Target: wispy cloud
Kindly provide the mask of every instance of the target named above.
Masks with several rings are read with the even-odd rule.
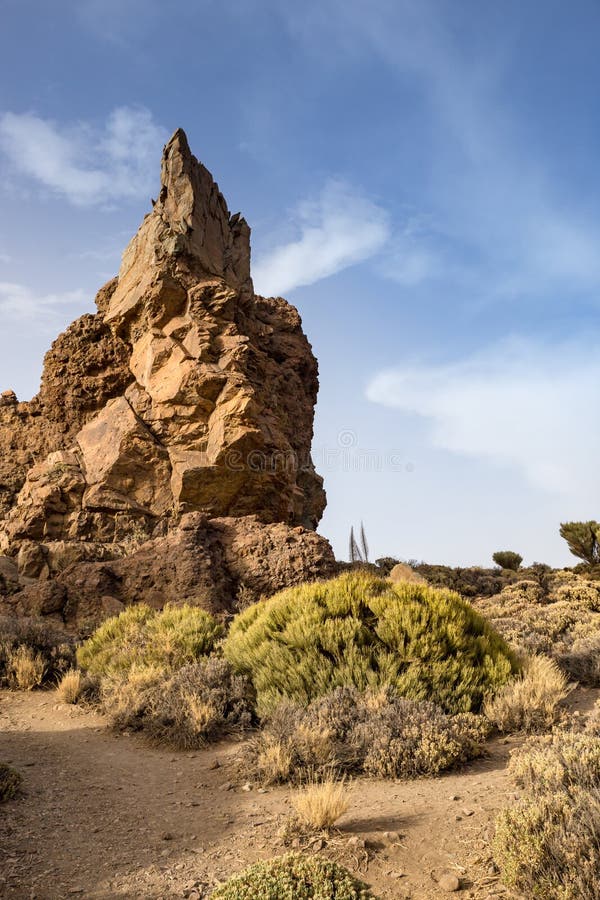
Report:
[[[7,112],[0,116],[0,149],[15,172],[42,185],[77,206],[106,205],[149,195],[156,183],[157,161],[162,145],[167,137],[166,131],[154,122],[152,115],[146,108],[119,107],[111,113],[103,127],[97,128],[87,123],[62,125],[30,113]]]
[[[366,393],[370,400],[429,420],[431,444],[443,449],[517,469],[534,485],[547,491],[578,498],[588,506],[600,503],[600,486],[594,475],[600,453],[600,434],[597,423],[597,386],[600,382],[600,341],[581,344],[546,345],[530,340],[514,338],[488,348],[462,361],[441,365],[419,364],[382,372],[373,378]]]
[[[281,294],[300,286],[311,284],[372,256],[382,248],[391,235],[388,212],[348,184],[338,180],[331,180],[324,187],[318,199],[304,202],[291,218],[298,236],[286,244],[278,246],[258,260],[253,269],[253,278],[258,291],[267,295]]]
[[[84,302],[90,297],[81,289],[60,293],[41,294],[22,284],[7,282],[0,282],[0,315],[3,321],[32,320],[38,322],[47,322],[55,318],[59,313],[62,307],[75,306]]]
[[[572,184],[558,178],[552,164],[552,148],[529,141],[529,124],[518,120],[514,102],[514,86],[510,80],[513,48],[507,34],[494,36],[494,44],[465,40],[455,5],[435,0],[382,0],[371,5],[366,16],[363,0],[309,0],[301,6],[287,6],[284,13],[290,30],[312,55],[320,49],[327,58],[376,56],[404,88],[411,90],[429,125],[423,150],[426,174],[415,199],[421,213],[435,220],[435,225],[396,240],[382,272],[405,287],[413,287],[444,278],[456,297],[488,300],[553,295],[567,299],[577,293],[594,294],[600,286],[600,221],[585,208],[586,198],[575,194]],[[390,109],[390,128],[402,127]]]

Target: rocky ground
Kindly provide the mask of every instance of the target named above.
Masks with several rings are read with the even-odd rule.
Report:
[[[204,898],[215,884],[254,861],[286,851],[277,834],[290,812],[288,787],[263,790],[240,779],[235,762],[240,750],[240,741],[228,741],[191,753],[175,753],[146,746],[136,735],[114,735],[96,713],[58,703],[54,692],[14,693],[0,693],[0,760],[9,762],[24,775],[25,795],[1,806],[0,833],[0,894],[3,898],[51,900],[62,898]],[[358,779],[352,786],[352,805],[339,823],[339,831],[326,842],[320,840],[307,851],[328,854],[363,876],[380,898],[434,898],[447,896],[445,874],[460,878],[459,896],[485,899],[504,895],[487,848],[495,812],[516,794],[504,771],[511,750],[520,738],[492,741],[489,756],[445,777],[407,782],[390,782]],[[579,690],[571,702],[576,709],[589,710],[600,691]]]

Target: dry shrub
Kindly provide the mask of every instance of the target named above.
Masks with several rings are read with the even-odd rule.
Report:
[[[593,735],[568,732],[556,732],[550,736],[530,742],[514,755],[509,770],[517,782],[525,791],[525,797],[515,806],[502,812],[497,818],[494,845],[494,856],[501,869],[504,882],[525,896],[550,900],[600,900],[600,743]]]
[[[534,796],[501,813],[496,822],[496,832],[493,846],[495,858],[501,870],[503,881],[524,896],[546,900],[600,900],[600,792],[597,788],[590,790],[573,788],[568,791]]]
[[[15,651],[20,647],[28,647],[34,657],[42,657],[44,664],[43,681],[47,683],[55,682],[73,665],[75,656],[75,638],[64,630],[44,620],[27,617],[19,618],[0,616],[0,684],[9,682],[8,669],[9,663]]]
[[[574,641],[572,647],[556,656],[556,661],[561,668],[571,678],[587,686],[596,687],[600,686],[600,633],[588,637],[584,637]]]
[[[22,645],[8,652],[6,664],[6,675],[9,686],[21,690],[30,691],[42,684],[46,669],[46,663],[41,653],[34,651],[26,645]]]
[[[348,789],[345,781],[331,778],[322,781],[311,780],[291,798],[292,805],[296,812],[300,825],[317,832],[330,829],[347,810],[350,804]]]
[[[211,895],[211,900],[269,900],[295,898],[301,900],[376,900],[365,884],[358,881],[345,869],[337,863],[314,856],[304,856],[300,854],[288,854],[275,859],[258,862],[216,889]]]
[[[585,731],[590,734],[600,738],[600,701],[597,700],[587,719],[585,726]]]
[[[256,604],[235,617],[222,651],[238,671],[251,678],[257,693],[259,715],[267,714],[286,698],[305,705],[336,687],[353,686],[362,690],[391,684],[400,695],[416,700],[430,700],[450,713],[480,710],[484,695],[506,683],[520,666],[506,643],[472,607],[457,594],[420,584],[392,583],[362,570],[352,570],[334,579],[294,586]]]
[[[69,669],[63,676],[57,687],[57,697],[59,701],[69,704],[76,704],[82,694],[84,687],[84,679],[80,670],[74,669]]]
[[[22,777],[18,772],[8,765],[4,763],[0,763],[0,803],[14,798],[21,788],[22,782]]]
[[[247,679],[235,675],[227,661],[211,656],[187,665],[169,673],[159,666],[134,667],[125,675],[114,675],[103,679],[101,685],[101,706],[115,728],[141,731],[154,742],[182,749],[197,748],[229,729],[247,727],[251,723],[252,695]]]
[[[263,783],[301,782],[309,777],[320,780],[347,773],[362,773],[376,777],[407,778],[425,774],[434,774],[481,754],[490,727],[485,718],[471,714],[448,715],[429,701],[413,701],[397,696],[392,690],[361,693],[355,688],[338,688],[329,694],[316,700],[306,708],[288,701],[274,710],[258,736],[246,746],[244,764]]]
[[[579,733],[568,731],[560,731],[530,741],[513,753],[509,766],[509,772],[518,785],[533,794],[550,793],[574,786],[590,788],[600,787],[600,741],[590,733]]]
[[[533,656],[525,660],[523,672],[485,702],[484,713],[500,732],[505,732],[545,730],[558,721],[562,713],[560,705],[570,691],[566,676],[560,670],[554,661],[542,656]]]

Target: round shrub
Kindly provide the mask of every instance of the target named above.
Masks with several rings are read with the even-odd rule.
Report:
[[[155,667],[167,669],[175,669],[210,653],[223,632],[223,627],[215,618],[200,608],[187,605],[177,606],[167,605],[160,613],[141,603],[131,606],[119,615],[105,621],[79,649],[77,655],[78,664],[92,675],[103,676],[118,673],[127,673],[131,668]]]
[[[230,879],[211,894],[211,900],[285,900],[357,900],[374,900],[374,896],[365,885],[358,881],[345,869],[334,862],[316,857],[305,857],[299,854],[289,854],[282,857],[257,863],[238,875]]]
[[[416,700],[432,700],[448,713],[478,711],[485,695],[504,685],[520,666],[506,643],[480,615],[455,592],[430,588],[426,585],[389,582],[366,573],[350,572],[328,581],[307,584],[285,590],[267,600],[255,604],[234,618],[223,652],[238,671],[251,677],[256,691],[259,714],[265,714],[286,698],[305,704],[338,686],[354,686],[361,690],[387,685],[393,686],[400,695]]]

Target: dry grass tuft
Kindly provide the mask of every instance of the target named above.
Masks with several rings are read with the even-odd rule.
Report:
[[[42,684],[46,669],[46,663],[42,654],[25,645],[21,645],[8,652],[6,667],[7,679],[10,686],[17,689],[30,691]]]
[[[321,782],[311,781],[293,796],[291,801],[301,825],[313,831],[328,831],[347,810],[350,804],[348,789],[345,779],[338,780],[328,779]]]
[[[76,669],[69,669],[63,676],[57,688],[57,696],[60,702],[71,704],[76,704],[82,695],[83,687],[83,680],[81,671]]]
[[[571,691],[566,677],[554,661],[542,656],[532,656],[525,661],[522,675],[516,677],[485,703],[484,713],[500,732],[508,733],[522,730],[531,732],[546,730],[558,721],[562,714],[561,703]]]

